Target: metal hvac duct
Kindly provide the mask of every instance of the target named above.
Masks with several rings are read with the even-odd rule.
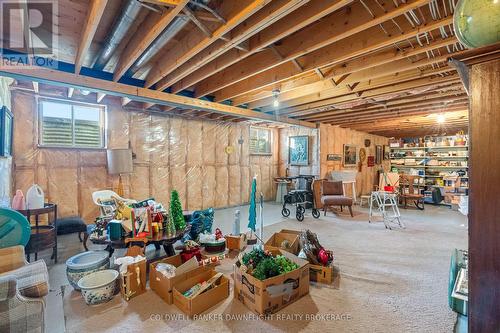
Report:
[[[179,32],[186,26],[189,21],[188,17],[184,15],[178,15],[163,31],[135,62],[128,71],[127,76],[132,76],[143,66],[156,54]],[[210,9],[206,6],[211,0],[201,0],[197,1],[191,1],[187,6],[192,9],[196,6],[202,7],[206,10]]]
[[[115,21],[111,30],[105,42],[98,55],[94,65],[94,68],[101,71],[106,65],[131,26],[141,10],[141,4],[135,0],[127,0],[125,5],[123,7],[122,11]]]
[[[134,74],[144,65],[159,51],[180,31],[185,27],[189,20],[186,16],[177,16],[163,31],[154,41],[141,55],[132,66],[129,71],[130,76]]]

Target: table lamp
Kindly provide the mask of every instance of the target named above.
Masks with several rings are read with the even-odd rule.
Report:
[[[133,168],[132,153],[131,149],[107,149],[107,161],[108,173],[111,175],[119,175],[119,182],[117,192],[118,195],[122,197],[124,196],[124,192],[122,178],[122,174],[127,174],[133,172]]]

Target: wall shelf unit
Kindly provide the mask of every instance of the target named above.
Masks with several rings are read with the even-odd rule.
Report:
[[[399,140],[391,142],[391,151],[390,155],[392,172],[417,174],[421,176],[424,182],[424,193],[428,199],[426,203],[433,203],[432,198],[432,189],[439,189],[444,199],[440,204],[451,206],[458,203],[462,196],[468,196],[468,135],[458,135],[456,136],[450,136],[430,137],[411,139],[408,141]]]

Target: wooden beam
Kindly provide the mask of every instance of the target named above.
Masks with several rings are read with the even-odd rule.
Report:
[[[108,0],[91,0],[89,8],[87,15],[87,19],[85,24],[83,28],[82,35],[78,48],[77,54],[75,60],[75,73],[79,74],[81,69],[84,58],[88,51],[102,16]]]
[[[228,52],[232,51],[239,54],[238,50],[243,50],[245,52],[250,52],[250,43],[249,38],[258,33],[270,25],[309,1],[310,0],[275,0],[270,3],[263,9],[251,16],[246,20],[244,25],[240,25],[234,28],[229,34],[219,36],[219,41],[215,42],[205,49],[197,54],[191,59],[158,82],[157,87],[160,90],[167,88],[197,70],[211,61]],[[185,88],[180,89],[173,87],[172,91],[175,93]],[[242,47],[246,44],[246,48]]]
[[[270,115],[250,110],[217,103],[173,94],[152,90],[94,78],[45,68],[36,68],[29,71],[11,66],[0,69],[0,75],[20,79],[35,80],[41,83],[47,83],[55,85],[70,87],[125,97],[137,101],[162,105],[203,110],[252,119],[264,120],[264,121],[288,123],[294,125],[315,128],[315,124],[296,120],[285,117]]]
[[[359,108],[344,110],[334,110],[322,113],[299,117],[301,119],[305,119],[308,121],[313,121],[334,120],[344,119],[352,117],[357,117],[363,115],[370,115],[387,112],[408,109],[406,108],[427,107],[430,105],[441,105],[452,102],[458,101],[462,102],[467,100],[467,95],[454,96],[456,95],[451,95],[443,97],[441,96],[427,99],[421,98],[421,100],[415,101],[410,101],[403,99],[398,101],[397,103],[391,102],[386,103],[383,108],[379,106],[376,108]]]
[[[320,119],[312,120],[312,121],[337,123],[338,124],[342,123],[357,124],[363,121],[371,121],[374,119],[396,117],[403,115],[427,114],[432,112],[434,110],[439,110],[435,112],[444,112],[444,110],[448,110],[454,107],[459,107],[463,109],[467,107],[467,99],[460,99],[462,100],[450,101],[448,104],[444,105],[440,103],[427,103],[420,106],[408,106],[391,108],[386,110],[380,110],[372,112],[352,112],[348,115],[330,116],[326,116]]]
[[[286,78],[290,77],[290,68],[282,65],[289,63],[293,59],[314,53],[314,57],[323,52],[322,48],[327,48],[328,52],[319,58],[328,66],[335,58],[330,55],[331,49],[337,49],[336,43],[370,28],[375,27],[375,31],[370,31],[370,35],[363,37],[361,42],[350,45],[351,42],[341,46],[351,52],[357,48],[361,49],[365,44],[371,47],[377,47],[378,43],[370,40],[381,35],[378,24],[385,21],[398,16],[410,9],[416,8],[428,2],[428,0],[414,0],[387,11],[374,19],[369,15],[361,4],[356,2],[348,8],[341,10],[285,39],[280,43],[280,51],[285,57],[281,60],[272,58],[265,52],[258,53],[218,73],[210,78],[210,82],[204,81],[197,85],[197,97],[204,96],[227,87],[278,66],[288,69]],[[305,57],[302,61],[305,70],[312,70],[325,66],[319,61],[315,61],[316,66],[311,69],[309,57]],[[216,95],[217,100],[225,100],[238,95],[221,93]],[[383,38],[378,37],[376,42],[383,42],[389,38],[384,33]],[[293,76],[300,73],[297,69],[292,68]],[[395,36],[400,35],[400,40],[408,37],[396,32]]]
[[[448,39],[434,41],[427,45],[408,50],[384,50],[380,52],[374,53],[343,63],[331,67],[323,73],[317,69],[314,70],[317,76],[309,75],[287,81],[280,84],[280,99],[283,101],[306,95],[309,93],[323,90],[325,86],[340,84],[335,81],[335,77],[353,73],[370,68],[387,64],[409,57],[424,54],[428,51],[438,49],[444,46],[456,43],[456,39],[453,37]],[[270,105],[272,104],[272,94],[269,93],[269,89],[266,87],[259,90],[243,95],[233,99],[233,105],[238,105],[250,103],[249,108],[258,108]],[[399,72],[396,67],[391,66],[389,72]],[[353,80],[349,78],[348,82]]]
[[[445,77],[424,77],[420,78],[414,77],[410,77],[407,81],[395,83],[387,83],[380,87],[370,88],[370,82],[364,82],[359,86],[360,91],[365,91],[364,98],[374,97],[381,95],[399,93],[417,88],[421,88],[427,86],[432,87],[441,84],[448,85],[446,84],[456,83],[458,79],[458,75],[450,75]],[[300,98],[293,101],[287,101],[292,106],[280,110],[280,114],[295,115],[300,112],[307,112],[314,111],[333,104],[357,100],[359,98],[354,94],[350,94],[347,92],[342,95],[331,96],[327,90],[324,93],[316,94],[316,98],[312,95]]]
[[[174,8],[166,11],[158,18],[156,13],[150,13],[145,22],[146,26],[139,28],[130,41],[125,49],[118,62],[117,68],[114,73],[113,79],[115,82],[119,80],[134,63],[144,52],[148,47],[163,31],[181,11],[190,0],[179,0]]]
[[[149,88],[207,47],[262,8],[271,0],[241,0],[239,1],[222,2],[219,11],[220,15],[226,19],[227,23],[217,26],[214,24],[208,27],[214,30],[211,37],[204,36],[193,30],[180,40],[178,46],[167,51],[158,61],[153,67],[146,79],[146,87]],[[160,84],[157,90],[162,90],[164,84]]]
[[[214,94],[216,102],[234,98],[241,95],[266,87],[273,86],[303,73],[312,73],[315,68],[329,66],[341,63],[364,54],[369,53],[414,37],[418,34],[432,31],[443,25],[447,25],[452,23],[451,18],[446,18],[424,26],[409,30],[402,34],[395,33],[388,36],[381,34],[377,27],[373,27],[360,34],[342,40],[327,47],[309,54],[301,58],[305,72],[299,72],[295,67],[285,63],[280,64],[270,69],[254,74],[255,70],[248,68],[242,64],[238,72],[241,76],[237,77],[225,71],[219,73],[210,79],[212,82],[202,82],[197,89],[203,89],[202,92],[212,90],[212,88],[205,90],[206,87],[212,87],[219,90]],[[197,92],[196,96],[201,96],[205,94]],[[226,73],[226,77],[220,77],[218,76]]]
[[[361,92],[359,89],[356,90],[361,80],[368,81],[391,76],[395,82],[400,82],[404,80],[403,76],[407,70],[409,74],[413,70],[436,63],[445,62],[450,55],[443,56],[429,59],[426,58],[416,62],[410,63],[404,59],[394,62],[389,66],[383,65],[363,70],[350,75],[344,82],[350,92],[354,91]],[[318,83],[309,85],[298,90],[292,92],[280,94],[280,101],[282,102],[323,91],[330,86],[329,81],[319,81]],[[340,86],[329,89],[330,94],[339,95],[345,92],[345,87]],[[427,71],[415,71],[416,75],[422,77],[436,74],[434,69]],[[372,88],[383,85],[376,82],[370,82]],[[256,104],[250,104],[249,107],[254,108]],[[447,70],[444,68],[440,68],[439,71]],[[449,71],[455,71],[451,67]],[[234,103],[234,105],[239,105],[239,103]],[[378,80],[382,82],[383,80]]]
[[[199,61],[193,61],[180,68],[196,66],[195,70],[188,76],[179,81],[172,86],[172,91],[175,93],[190,87],[203,80],[252,55],[260,51],[264,48],[319,20],[329,14],[354,1],[355,0],[310,0],[303,6],[303,2],[299,2],[296,6],[290,7],[283,7],[282,11],[267,12],[263,19],[265,20],[269,17],[273,17],[276,19],[269,22],[269,26],[265,24],[263,29],[249,39],[249,52],[240,52],[234,49],[228,51],[221,55],[215,60],[206,57],[205,53],[199,56]],[[275,0],[265,8],[273,6],[288,6],[293,1],[279,0]],[[286,19],[280,19],[291,12],[294,14],[286,16]],[[295,11],[298,6],[302,6],[299,10]],[[212,62],[204,62],[204,58]],[[178,72],[183,73],[183,69]],[[255,16],[254,14],[249,21]]]
[[[466,111],[468,106],[467,103],[457,104],[447,107],[433,107],[426,109],[413,110],[405,111],[384,112],[379,115],[375,116],[365,117],[353,117],[352,119],[344,120],[329,120],[324,122],[335,124],[340,124],[348,126],[360,126],[361,124],[365,124],[372,127],[374,120],[386,119],[393,119],[397,117],[411,116],[420,115],[426,115],[436,113],[440,113],[454,111]]]
[[[448,89],[457,89],[461,87],[457,76],[454,81],[436,82],[430,83],[424,79],[415,80],[402,83],[400,85],[378,88],[371,90],[366,93],[365,100],[369,100],[373,98],[381,99],[402,98],[410,94],[424,94],[433,90]],[[341,96],[317,102],[294,107],[292,112],[281,112],[286,115],[297,117],[328,111],[332,109],[332,106],[338,105],[342,106],[347,103],[352,103],[357,100],[360,100],[353,94]]]
[[[361,93],[368,92],[363,97],[367,98],[372,97],[377,93],[386,93],[397,92],[399,87],[420,87],[433,84],[439,78],[432,78],[448,68],[441,69],[422,72],[416,69],[386,76],[362,82],[352,90],[345,86],[340,86],[332,88],[326,84],[325,88],[321,91],[293,99],[287,100],[282,103],[284,110],[282,110],[283,114],[288,114],[295,111],[294,107],[307,104],[318,105],[325,105],[324,101],[329,104],[337,98],[341,98],[341,101],[354,100],[360,99],[356,93]],[[268,112],[272,112],[272,107],[267,107],[262,110]],[[416,81],[416,85],[406,83]],[[352,97],[340,97],[342,96],[356,96]]]

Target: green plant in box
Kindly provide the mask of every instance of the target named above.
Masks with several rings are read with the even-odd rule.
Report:
[[[174,225],[176,230],[184,230],[186,226],[186,225],[182,209],[182,206],[180,201],[178,192],[174,189],[171,193],[170,210],[170,218]]]

